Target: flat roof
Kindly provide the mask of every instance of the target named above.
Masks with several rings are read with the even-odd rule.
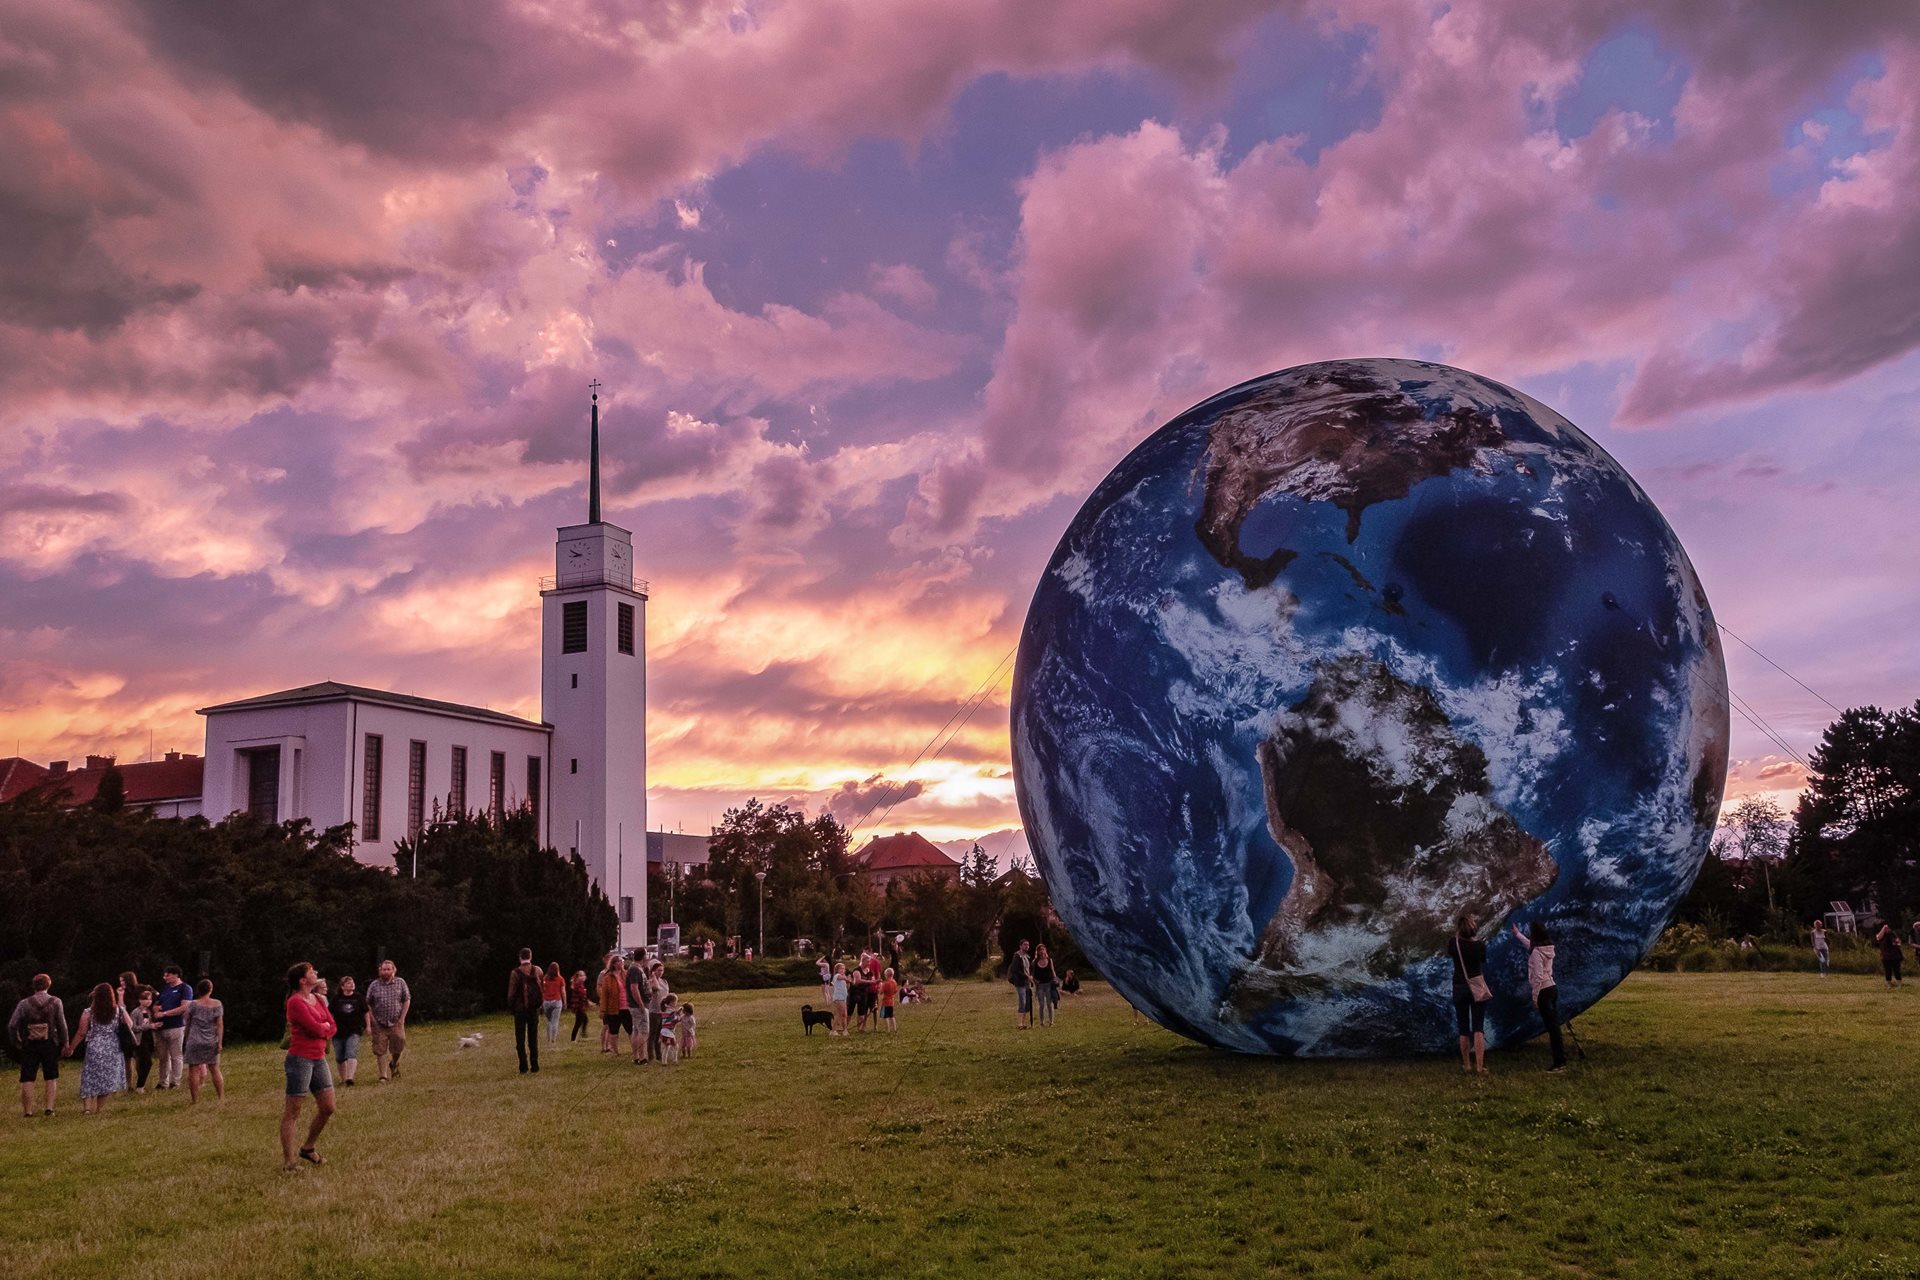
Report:
[[[356,701],[523,728],[551,733],[551,726],[484,708],[330,681],[325,681],[295,688],[215,705],[199,709],[201,715],[284,706],[309,705],[343,701]]]

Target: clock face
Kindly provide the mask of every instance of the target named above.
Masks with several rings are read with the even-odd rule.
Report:
[[[579,560],[585,558],[587,549],[584,543],[568,544],[567,551],[570,560]]]
[[[625,558],[626,553],[625,549],[616,544],[611,549],[611,559],[616,563],[622,562]]]

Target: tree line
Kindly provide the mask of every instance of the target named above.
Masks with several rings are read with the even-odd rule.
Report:
[[[752,944],[761,934],[763,910],[767,954],[788,955],[803,938],[818,951],[836,956],[902,933],[908,936],[907,950],[946,977],[970,975],[1023,938],[1047,943],[1063,965],[1088,966],[1053,912],[1044,883],[1020,860],[1003,875],[977,842],[963,860],[958,878],[928,873],[900,877],[879,890],[857,869],[847,829],[828,812],[809,818],[803,810],[753,799],[726,812],[710,838],[707,864],[700,868],[649,867],[649,934],[672,915],[687,942],[740,937]]]
[[[420,1017],[451,1017],[503,1006],[506,975],[521,945],[571,968],[588,968],[613,945],[617,927],[613,906],[590,882],[583,862],[537,847],[533,814],[522,809],[495,823],[483,815],[438,816],[417,840],[398,846],[394,869],[366,865],[353,858],[350,824],[317,832],[304,820],[269,825],[240,813],[211,824],[203,818],[157,819],[127,809],[109,778],[90,805],[66,810],[33,793],[0,805],[0,1008],[10,1010],[42,970],[75,1010],[93,986],[128,970],[155,984],[164,965],[177,964],[188,978],[212,977],[235,1035],[270,1039],[282,1033],[286,969],[297,960],[311,960],[325,976],[353,972],[365,982],[381,958],[392,958],[408,979]]]
[[[1833,901],[1848,901],[1858,913],[1871,904],[1877,917],[1904,927],[1920,914],[1920,700],[1910,707],[1888,711],[1872,706],[1849,708],[1832,721],[1807,759],[1808,781],[1791,814],[1766,798],[1746,797],[1726,813],[1696,883],[1676,919],[1701,926],[1708,935],[1796,941]]]

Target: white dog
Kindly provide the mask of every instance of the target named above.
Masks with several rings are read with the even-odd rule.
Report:
[[[476,1032],[458,1036],[458,1045],[460,1049],[478,1048],[483,1037],[483,1033]]]

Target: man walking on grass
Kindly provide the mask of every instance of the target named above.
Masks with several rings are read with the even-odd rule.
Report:
[[[369,986],[366,994],[368,1010],[372,1023],[373,1050],[381,1083],[398,1077],[398,1065],[406,1045],[406,1020],[411,1000],[409,987],[405,981],[397,977],[397,968],[393,960],[384,960],[379,964],[378,976]]]
[[[70,1038],[63,1003],[51,994],[51,978],[45,973],[33,976],[31,994],[17,1004],[8,1022],[8,1037],[15,1057],[20,1063],[20,1093],[23,1117],[30,1118],[34,1115],[33,1096],[35,1075],[44,1075],[44,1115],[53,1116],[56,1103],[61,1050]]]
[[[163,982],[154,1004],[158,1019],[155,1037],[159,1071],[158,1088],[163,1090],[177,1088],[183,1076],[183,1046],[185,1034],[186,1005],[194,999],[193,987],[185,983],[178,966],[169,966],[163,970]]]
[[[1017,998],[1016,1027],[1027,1030],[1032,1025],[1032,1003],[1033,989],[1030,950],[1030,942],[1023,939],[1008,963],[1008,981],[1016,988]]]
[[[539,1023],[542,1005],[541,972],[533,963],[531,949],[522,947],[519,952],[519,964],[510,972],[507,996],[507,1003],[514,1020],[515,1045],[521,1074],[538,1073]]]

